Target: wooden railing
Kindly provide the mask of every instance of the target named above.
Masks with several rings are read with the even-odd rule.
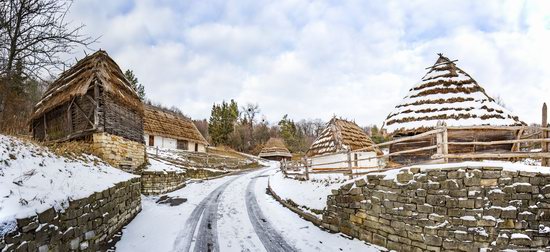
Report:
[[[348,157],[346,160],[322,163],[316,163],[315,166],[320,167],[329,165],[346,164],[346,167],[322,168],[318,168],[312,167],[312,159],[306,156],[301,161],[283,162],[281,167],[284,173],[288,175],[298,175],[309,181],[309,174],[322,173],[338,173],[349,175],[351,179],[356,175],[361,175],[390,169],[401,168],[398,166],[390,167],[383,165],[388,163],[390,157],[433,150],[435,150],[435,154],[431,155],[429,163],[446,163],[450,160],[454,161],[471,160],[498,159],[516,160],[529,159],[540,159],[542,166],[550,166],[550,130],[547,119],[547,107],[544,103],[542,117],[542,125],[546,127],[528,126],[447,126],[441,122],[437,125],[435,129],[413,136],[403,137],[390,141],[374,145],[374,147],[383,148],[395,144],[409,142],[414,140],[427,139],[436,139],[433,145],[399,151],[376,156],[357,159],[351,159],[351,154],[353,153],[372,150],[372,147],[365,148],[352,151],[346,151],[330,154],[333,155],[347,153]],[[471,141],[449,142],[448,131],[459,131],[460,130],[487,130],[510,131],[515,133],[515,139],[505,140],[483,141]],[[449,153],[449,146],[462,146],[467,145],[476,146],[490,146],[503,145],[506,144],[512,144],[510,151],[489,151],[462,153]],[[377,167],[360,167],[356,165],[359,161],[371,160],[373,159],[382,160]],[[540,144],[540,151],[534,151],[533,144]]]

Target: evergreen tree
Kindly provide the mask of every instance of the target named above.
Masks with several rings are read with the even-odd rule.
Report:
[[[137,78],[133,72],[133,70],[127,69],[124,74],[126,78],[130,83],[132,88],[135,90],[139,97],[142,102],[145,98],[145,90],[143,85],[139,83],[138,79]]]
[[[234,132],[234,128],[236,123],[239,116],[239,112],[237,104],[234,100],[231,100],[230,103],[223,101],[221,105],[214,104],[212,108],[211,115],[209,122],[208,132],[211,137],[213,142],[215,145],[222,144],[228,144],[230,139],[230,135]]]

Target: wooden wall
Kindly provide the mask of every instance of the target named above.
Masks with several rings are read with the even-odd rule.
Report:
[[[107,133],[123,137],[127,139],[141,143],[144,143],[143,118],[136,110],[121,104],[107,95],[104,98],[103,117],[104,123],[104,131]]]
[[[448,142],[469,142],[478,141],[483,142],[487,141],[508,140],[515,139],[515,134],[513,131],[503,130],[448,130]],[[512,144],[503,144],[499,145],[486,146],[462,145],[449,145],[449,154],[466,153],[501,152],[510,151],[512,147]],[[426,162],[431,160],[431,156],[436,153],[436,150],[429,150],[420,152],[410,153],[390,157],[390,161],[391,161],[401,164],[410,164]],[[436,139],[434,135],[424,138],[390,145],[390,153],[407,150],[418,149],[418,148],[432,146],[436,144]]]

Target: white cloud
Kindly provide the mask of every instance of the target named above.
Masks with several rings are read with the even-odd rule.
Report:
[[[125,1],[102,1],[82,0],[76,2],[71,15],[72,20],[87,23],[86,31],[96,36],[102,35],[101,42],[96,47],[106,49],[124,69],[131,68],[145,86],[148,97],[169,106],[177,106],[194,118],[208,118],[212,103],[235,98],[241,105],[249,102],[258,103],[269,121],[276,122],[286,113],[293,119],[320,118],[327,120],[334,114],[355,120],[361,124],[381,124],[385,117],[435,60],[439,51],[458,61],[458,65],[473,76],[490,94],[502,97],[506,104],[524,120],[530,122],[539,121],[541,102],[550,100],[550,66],[548,45],[550,41],[550,4],[546,1],[358,1],[333,2],[284,0],[278,1],[238,0],[226,1],[186,1],[180,2],[147,0]]]

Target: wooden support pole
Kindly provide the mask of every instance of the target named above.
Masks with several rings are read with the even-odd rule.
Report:
[[[352,179],[353,179],[353,169],[351,155],[351,150],[348,150],[347,153],[347,159],[349,174],[349,178]]]
[[[99,111],[100,107],[99,100],[99,87],[96,80],[95,82],[94,80],[94,96],[95,100],[94,115],[94,129],[98,129],[99,125]]]
[[[544,103],[542,109],[542,122],[541,126],[544,128],[547,128],[548,126],[547,110],[547,106],[546,103]],[[541,143],[542,151],[543,152],[547,152],[549,151],[549,147],[547,143],[543,142]],[[543,158],[541,162],[541,165],[544,166],[548,166],[550,160],[547,158]],[[548,138],[549,134],[548,131],[543,130],[542,132],[542,136],[540,136],[544,139]]]
[[[43,114],[43,118],[44,134],[44,139],[42,140],[46,141],[48,140],[47,133],[47,126],[46,117],[46,113]]]
[[[304,158],[305,174],[305,178],[308,182],[309,180],[309,167],[307,155]]]
[[[449,153],[448,142],[448,132],[445,121],[444,123],[443,121],[442,128],[443,126],[442,137],[442,149],[443,155],[447,155]],[[447,163],[448,163],[448,158],[444,158],[444,162]]]

